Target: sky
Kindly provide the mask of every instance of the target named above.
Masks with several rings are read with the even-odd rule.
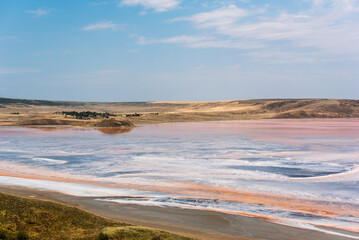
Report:
[[[209,101],[243,99],[282,98],[336,98],[359,99],[359,0],[161,0],[75,0],[0,0],[0,97],[31,99],[122,102],[127,101]]]

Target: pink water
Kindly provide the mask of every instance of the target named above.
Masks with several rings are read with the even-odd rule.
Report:
[[[0,184],[15,185],[55,191],[78,196],[97,196],[99,201],[200,209],[252,216],[256,216],[284,224],[310,228],[325,226],[338,228],[359,232],[359,119],[330,119],[326,120],[270,120],[188,123],[177,123],[143,126],[121,134],[109,134],[91,129],[43,129],[21,128],[0,128]]]

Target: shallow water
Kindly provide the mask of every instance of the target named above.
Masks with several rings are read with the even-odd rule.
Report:
[[[121,134],[108,134],[117,132],[66,128],[68,129],[0,128],[0,184],[17,185],[41,189],[58,191],[68,194],[83,196],[98,196],[97,200],[149,205],[204,209],[229,213],[263,217],[271,221],[301,227],[330,226],[355,231],[359,230],[359,119],[332,119],[328,120],[270,120],[164,124],[143,126]]]

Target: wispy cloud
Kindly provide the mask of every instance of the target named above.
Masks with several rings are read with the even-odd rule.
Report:
[[[38,8],[40,9],[32,10],[26,10],[25,12],[32,14],[34,17],[38,18],[49,14],[50,12],[50,10],[46,8]]]
[[[305,11],[286,13],[282,12],[274,16],[266,14],[265,10],[267,6],[264,6],[249,10],[240,8],[233,4],[210,11],[173,19],[173,21],[186,21],[191,23],[196,30],[212,37],[208,38],[199,39],[195,36],[187,35],[183,35],[149,41],[139,41],[139,43],[181,43],[188,47],[202,48],[207,47],[230,48],[244,49],[249,51],[248,55],[254,57],[259,57],[261,51],[264,53],[263,57],[268,56],[282,58],[288,58],[293,57],[297,54],[301,55],[298,60],[327,58],[330,56],[335,56],[339,59],[344,56],[358,59],[359,49],[359,20],[358,16],[359,10],[359,2],[355,0],[332,0],[328,1],[314,0],[306,0],[312,2],[311,6]],[[310,58],[316,54],[317,58]],[[304,57],[306,53],[308,57]]]
[[[82,30],[88,31],[95,30],[101,30],[106,29],[119,30],[123,28],[123,25],[116,24],[111,21],[102,21],[97,23],[88,25],[82,28]]]
[[[179,5],[180,1],[181,0],[122,0],[122,1],[119,5],[119,6],[126,5],[131,6],[140,5],[146,8],[151,8],[155,10],[157,12],[163,12],[174,9]]]
[[[11,40],[19,42],[21,41],[18,37],[12,36],[0,36],[0,40]]]
[[[174,19],[174,21],[189,21],[193,22],[196,26],[201,28],[218,27],[233,24],[239,19],[241,18],[249,15],[249,12],[247,10],[239,8],[234,5],[230,5],[227,7],[223,7],[209,12],[205,12],[196,14],[189,17],[182,17]]]
[[[199,36],[183,35],[168,38],[158,39],[148,39],[142,36],[138,37],[138,43],[143,45],[148,44],[162,43],[173,44],[182,44],[187,47],[192,48],[227,48],[248,49],[252,49],[264,47],[258,43],[255,43],[247,41],[241,41],[227,40],[229,39],[223,40],[217,39],[213,36],[214,37],[208,36]]]
[[[144,37],[138,37],[138,43],[141,44],[161,43],[180,43],[189,44],[203,41],[209,39],[208,37],[196,36],[180,35],[182,36],[178,36],[162,39],[147,39]]]
[[[16,68],[0,68],[0,73],[1,75],[12,74],[16,74],[33,73],[38,73],[42,71],[38,69],[32,69]]]

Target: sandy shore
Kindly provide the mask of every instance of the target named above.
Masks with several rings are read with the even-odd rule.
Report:
[[[134,224],[157,228],[173,232],[192,237],[196,237],[202,239],[221,239],[225,240],[242,239],[247,239],[300,240],[305,239],[328,240],[353,239],[342,236],[337,236],[315,231],[301,229],[268,222],[261,219],[249,217],[207,211],[164,207],[145,206],[130,204],[121,204],[109,202],[98,201],[93,197],[78,197],[60,194],[53,192],[40,191],[16,187],[0,186],[0,191],[21,196],[51,200],[68,204],[108,218]],[[336,232],[350,235],[359,238],[359,234],[339,230],[335,229]],[[330,228],[325,230],[331,231]]]

